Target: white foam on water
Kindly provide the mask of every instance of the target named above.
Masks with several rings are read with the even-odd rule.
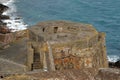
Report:
[[[114,55],[109,55],[108,57],[108,61],[111,62],[117,62],[120,58],[120,56]]]
[[[17,16],[17,11],[16,7],[14,3],[16,0],[9,0],[6,2],[1,4],[8,6],[10,8],[8,10],[3,13],[3,15],[7,15],[11,18],[9,19],[3,20],[3,22],[7,23],[7,26],[10,30],[11,28],[12,33],[13,32],[26,29],[27,27],[27,26],[23,21],[23,19]]]

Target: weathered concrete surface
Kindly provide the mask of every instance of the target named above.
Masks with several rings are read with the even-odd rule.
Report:
[[[27,45],[27,40],[25,37],[24,39],[11,43],[10,43],[8,48],[1,50],[0,51],[0,56],[1,60],[0,61],[0,73],[1,71],[5,73],[12,72],[10,73],[17,72],[23,72],[23,69],[25,72],[26,68],[27,67],[23,67],[26,66],[27,54],[27,50],[26,43]]]
[[[6,59],[4,59],[0,58],[0,74],[7,74],[18,73],[22,73],[26,71],[26,66],[25,66],[21,64],[19,64],[10,60]]]

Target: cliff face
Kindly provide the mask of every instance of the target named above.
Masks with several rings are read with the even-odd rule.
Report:
[[[105,41],[105,34],[103,33],[97,32],[91,25],[85,24],[76,23],[64,21],[51,21],[49,22],[42,22],[29,29],[30,31],[30,40],[29,45],[28,52],[31,52],[30,54],[28,53],[28,58],[32,60],[30,62],[28,59],[29,70],[32,69],[45,69],[54,71],[55,70],[75,69],[91,68],[95,68],[95,69],[108,67],[106,52]],[[35,60],[35,58],[38,58],[38,61]],[[42,67],[41,67],[38,65],[42,65]],[[32,54],[32,56],[29,55]],[[38,57],[35,56],[40,56]],[[36,63],[38,62],[39,64]],[[31,51],[32,49],[32,52]]]
[[[2,20],[7,19],[11,18],[10,17],[6,15],[2,15],[4,14],[2,13],[8,9],[8,7],[2,4],[0,4],[0,34],[3,33],[1,34],[10,33],[10,31],[7,27],[5,22],[4,24]]]

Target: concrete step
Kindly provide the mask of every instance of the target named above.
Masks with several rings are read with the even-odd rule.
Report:
[[[36,69],[41,69],[42,67],[41,63],[39,62],[34,62],[32,66],[33,70]]]

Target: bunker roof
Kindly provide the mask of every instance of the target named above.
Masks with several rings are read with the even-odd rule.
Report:
[[[31,32],[38,36],[44,37],[45,40],[57,42],[63,41],[62,42],[77,40],[79,39],[80,40],[85,40],[86,38],[90,38],[97,34],[98,34],[98,33],[94,27],[92,25],[88,24],[84,24],[75,22],[67,21],[44,21],[46,22],[41,22],[36,25],[35,25],[28,29],[31,31]]]

